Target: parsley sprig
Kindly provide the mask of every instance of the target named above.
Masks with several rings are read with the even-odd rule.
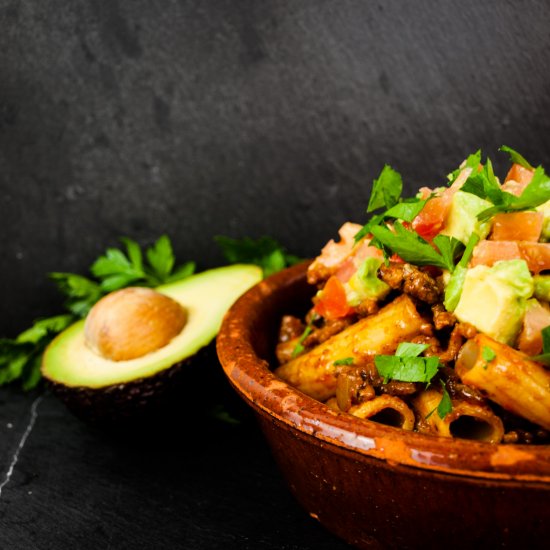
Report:
[[[284,247],[274,239],[265,236],[255,240],[247,237],[240,239],[235,239],[224,236],[216,236],[215,241],[219,245],[226,260],[230,263],[251,263],[262,267],[264,278],[272,274],[281,270],[286,267],[299,263],[302,259],[292,254],[288,253]]]
[[[437,407],[436,407],[426,415],[425,420],[427,420],[437,411],[439,418],[443,420],[452,410],[452,401],[445,384],[442,379],[440,382],[442,389],[442,396],[440,401]]]
[[[404,342],[399,344],[394,355],[379,355],[375,356],[375,365],[379,373],[384,379],[384,384],[391,380],[425,383],[428,387],[432,380],[437,373],[441,365],[438,357],[434,356],[424,357],[419,355],[429,347],[427,344]],[[437,409],[440,418],[444,418],[448,413],[452,411],[452,405],[450,397],[445,387],[445,384],[441,381],[443,389],[442,398],[437,408],[432,411],[428,414],[427,418]]]
[[[425,344],[402,342],[397,348],[395,355],[375,355],[375,365],[379,373],[384,379],[385,383],[389,380],[396,380],[406,382],[418,382],[429,383],[438,371],[440,365],[439,358],[435,356],[427,357],[421,357],[420,354],[426,350],[429,346]]]
[[[383,211],[372,216],[369,220],[359,231],[354,238],[356,243],[368,234],[372,233],[372,229],[379,226],[384,222],[391,219],[411,222],[420,212],[431,197],[423,199],[417,197],[409,198],[404,198],[401,196],[403,187],[401,174],[388,165],[385,165],[379,177],[374,180],[371,195],[366,213],[371,213],[377,210],[384,209]]]
[[[534,171],[532,179],[519,196],[503,191],[494,173],[491,160],[487,158],[483,169],[479,171],[473,171],[460,190],[493,202],[493,206],[482,211],[477,216],[480,221],[485,221],[499,213],[531,210],[550,200],[550,178],[540,165]],[[509,147],[503,146],[501,150],[509,153],[512,160],[526,168],[533,169],[529,163],[518,153]]]
[[[444,235],[437,235],[433,241],[434,247],[413,230],[407,229],[401,222],[397,221],[393,224],[394,231],[385,226],[372,227],[371,232],[381,245],[387,256],[389,251],[397,254],[405,261],[417,265],[430,265],[453,271],[455,267],[455,259],[464,248],[463,244],[455,238]]]
[[[386,259],[390,257],[392,253],[398,254],[403,260],[418,265],[430,265],[437,266],[452,272],[455,266],[455,261],[464,248],[462,243],[455,238],[442,235],[438,235],[431,244],[417,234],[414,230],[406,228],[404,224],[412,222],[421,211],[433,195],[423,199],[417,197],[413,198],[405,198],[401,196],[403,186],[401,175],[389,165],[385,165],[379,177],[374,180],[371,197],[367,209],[367,213],[382,209],[380,213],[373,215],[355,236],[355,243],[368,234],[374,235],[371,244],[380,248],[384,253]],[[471,155],[467,162],[473,163],[479,160],[477,156]],[[393,221],[392,229],[386,225],[388,221]]]

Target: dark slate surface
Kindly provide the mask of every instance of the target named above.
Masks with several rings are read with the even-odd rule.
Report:
[[[149,430],[136,435],[107,434],[90,427],[71,415],[52,394],[22,395],[15,391],[0,389],[0,548],[17,550],[160,549],[213,550],[217,549],[284,550],[342,550],[348,546],[327,532],[300,508],[288,491],[254,422],[246,415],[240,416],[245,422],[235,427],[210,418],[201,410],[188,411],[188,419],[157,426],[153,433]]]
[[[126,234],[146,244],[165,231],[174,239],[179,258],[195,258],[203,268],[222,261],[212,235],[251,236],[274,235],[299,255],[313,255],[345,219],[362,220],[372,179],[387,161],[403,171],[410,190],[421,184],[436,184],[469,153],[481,146],[493,153],[502,142],[522,150],[532,161],[549,163],[550,97],[550,6],[546,0],[331,1],[177,0],[158,2],[142,0],[49,0],[2,0],[0,7],[0,230],[2,237],[0,301],[9,315],[0,316],[0,334],[14,334],[37,316],[49,313],[61,302],[44,276],[47,271],[84,271],[104,248]]]
[[[345,219],[362,220],[372,179],[386,161],[404,173],[409,190],[436,183],[467,154],[480,146],[493,153],[502,142],[520,149],[532,162],[550,164],[550,4],[545,0],[306,1],[190,0],[151,2],[144,0],[1,0],[0,5],[0,281],[0,335],[14,336],[36,317],[57,312],[62,302],[44,275],[50,271],[85,271],[96,256],[123,234],[147,244],[166,231],[173,239],[179,259],[196,259],[202,268],[222,262],[212,236],[274,235],[298,255],[313,255]],[[13,388],[0,391],[0,548],[339,548],[336,541],[303,513],[286,490],[253,423],[235,429],[203,421],[198,432],[175,427],[165,439],[135,441],[104,436],[77,421],[49,394],[39,402]],[[38,415],[19,453],[17,449],[30,424],[33,402]]]

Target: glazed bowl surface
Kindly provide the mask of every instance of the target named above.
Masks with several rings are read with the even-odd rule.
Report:
[[[360,548],[393,548],[489,546],[547,548],[550,531],[550,446],[502,445],[438,437],[411,432],[356,418],[343,412],[337,412],[288,385],[272,373],[277,330],[282,315],[305,313],[314,290],[306,281],[307,262],[278,273],[256,285],[238,300],[226,315],[217,340],[218,355],[226,375],[237,392],[253,408],[274,455],[294,495],[311,516],[348,542]]]

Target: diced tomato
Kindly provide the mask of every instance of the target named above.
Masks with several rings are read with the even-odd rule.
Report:
[[[503,260],[521,259],[521,256],[518,243],[514,241],[497,241],[481,240],[476,246],[473,251],[472,257],[470,261],[470,267],[474,267],[478,265],[484,265],[491,266],[498,261]]]
[[[353,308],[348,305],[345,290],[341,281],[335,276],[331,276],[322,290],[314,308],[317,313],[326,319],[335,319],[347,316],[353,313]]]
[[[369,245],[369,240],[365,239],[355,246],[348,258],[338,267],[334,275],[343,283],[347,282],[367,258],[372,257],[383,259],[383,253],[379,248]]]
[[[533,177],[534,172],[533,171],[518,164],[514,163],[510,169],[505,179],[505,183],[510,181],[514,181],[525,186],[530,183]]]
[[[405,262],[400,256],[395,253],[390,257],[390,261],[392,262],[401,263],[405,263]]]
[[[413,229],[422,237],[427,240],[432,240],[443,228],[451,206],[452,200],[452,194],[449,193],[450,189],[447,189],[441,196],[432,198],[426,203],[421,211],[412,222]]]
[[[541,330],[550,325],[550,311],[538,302],[534,301],[530,303],[523,320],[523,328],[518,339],[518,348],[525,353],[529,355],[536,355],[542,353],[542,337]]]
[[[430,241],[443,229],[451,208],[453,196],[457,190],[459,190],[468,178],[471,172],[471,168],[464,168],[461,172],[451,186],[440,195],[429,200],[421,211],[412,222],[413,229],[423,238]],[[422,188],[422,196],[426,199],[426,188]]]
[[[491,239],[498,241],[527,241],[536,242],[539,240],[542,229],[544,217],[542,212],[527,211],[525,212],[502,213],[496,215],[493,220]]]
[[[524,259],[530,271],[537,274],[541,271],[550,270],[550,243],[537,243],[522,241],[497,241],[483,240],[478,243],[473,252],[472,258],[470,262],[470,267],[474,267],[477,265],[484,265],[491,266],[498,261],[503,260]]]
[[[346,283],[357,270],[355,263],[353,258],[349,258],[343,262],[343,263],[338,269],[335,274],[336,278],[342,283]]]
[[[541,271],[550,270],[550,243],[540,243],[522,242],[524,241],[518,243],[521,256],[526,260],[530,271],[534,273],[538,273]]]

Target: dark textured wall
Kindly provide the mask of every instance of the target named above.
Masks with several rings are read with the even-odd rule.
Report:
[[[165,231],[172,237],[179,259],[196,259],[202,268],[222,262],[212,235],[250,236],[273,235],[299,255],[313,255],[346,218],[362,221],[371,181],[386,161],[404,173],[410,189],[420,184],[435,184],[467,154],[480,146],[493,153],[502,142],[518,148],[534,162],[550,163],[550,3],[544,0],[301,1],[157,0],[0,0],[0,283],[0,334],[13,335],[38,315],[55,313],[61,302],[44,273],[54,270],[84,271],[99,253],[125,234],[146,244]]]

